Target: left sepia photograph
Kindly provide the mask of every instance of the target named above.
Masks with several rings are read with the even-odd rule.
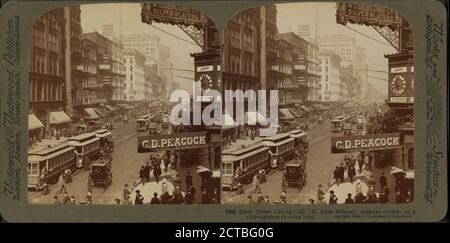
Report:
[[[29,133],[28,156],[28,203],[33,204],[65,204],[69,205],[112,204],[123,205],[146,204],[215,204],[220,203],[221,126],[174,124],[170,118],[172,109],[178,104],[170,99],[172,93],[179,91],[189,94],[191,105],[195,100],[194,84],[198,84],[203,89],[218,89],[220,85],[220,42],[215,25],[207,16],[194,9],[186,7],[145,3],[116,3],[112,4],[91,4],[66,6],[48,11],[36,20],[29,36],[29,100],[28,129]],[[185,109],[180,113],[193,114]]]

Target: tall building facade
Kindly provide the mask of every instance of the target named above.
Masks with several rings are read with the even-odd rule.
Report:
[[[148,94],[146,89],[145,70],[145,56],[138,51],[133,49],[125,49],[124,52],[125,76],[125,97],[124,97],[126,101],[141,101],[146,99]]]
[[[99,94],[100,96],[96,99],[101,103],[107,103],[112,100],[114,87],[113,86],[113,68],[114,64],[112,56],[113,56],[113,41],[110,40],[97,32],[92,32],[88,33],[84,33],[83,37],[97,44],[97,57],[99,64],[98,70],[99,74],[98,79],[98,83],[102,85],[103,92]]]
[[[38,18],[33,25],[30,35],[29,42],[29,107],[30,113],[34,113],[37,118],[42,122],[47,131],[50,127],[49,116],[51,111],[62,110],[66,109],[66,76],[65,63],[66,55],[65,14],[64,8],[59,8],[50,11]]]
[[[277,82],[275,87],[279,92],[279,107],[289,107],[294,105],[293,99],[296,88],[296,86],[293,82],[293,58],[292,60],[293,52],[293,46],[290,42],[284,39],[280,38],[277,41],[277,65],[272,66],[271,70],[277,73]]]
[[[146,64],[151,65],[157,65],[158,69],[158,75],[160,75],[159,63],[160,53],[160,40],[158,36],[143,33],[141,34],[135,34],[123,36],[121,38],[123,42],[124,49],[134,49],[136,50],[145,56]]]
[[[309,92],[309,88],[307,84],[307,79],[308,75],[307,68],[307,54],[308,42],[304,39],[300,37],[292,32],[286,33],[281,33],[277,36],[287,41],[292,44],[292,62],[293,66],[292,75],[293,83],[295,87],[293,94],[292,102],[298,105],[303,105],[307,100]]]
[[[112,81],[113,91],[111,99],[113,101],[119,101],[123,100],[125,95],[124,84],[125,76],[124,72],[125,72],[123,61],[123,43],[121,39],[117,37],[113,24],[102,25],[102,35],[112,41],[112,54],[111,58],[112,68]]]
[[[66,105],[65,110],[70,116],[74,115],[73,109],[74,95],[74,90],[72,84],[80,82],[80,78],[79,73],[77,70],[77,66],[81,65],[82,59],[82,53],[81,36],[82,32],[80,18],[81,10],[79,6],[68,6],[64,7],[65,23],[65,43],[66,49],[65,56],[65,71]]]
[[[258,35],[260,27],[259,24],[259,13],[258,8],[252,8],[237,14],[229,21],[224,31],[223,66],[223,90],[250,90],[248,89],[254,90],[259,88],[259,78],[260,74],[259,69],[259,56],[260,50],[258,44],[259,37]]]
[[[338,34],[340,35],[322,35],[318,37],[319,49],[325,51],[331,51],[335,53],[342,58],[341,65],[344,66],[355,65],[356,55],[356,44],[354,38]]]
[[[320,57],[320,67],[321,79],[319,87],[320,87],[320,93],[319,100],[323,102],[336,102],[341,100],[340,89],[341,82],[340,81],[340,62],[341,60],[339,56],[334,53],[330,51],[321,51],[319,55]]]
[[[318,42],[311,38],[309,38],[307,42],[307,52],[306,61],[307,79],[306,79],[308,87],[308,99],[309,103],[315,103],[319,101],[320,89],[319,85],[320,83],[319,59],[319,47]]]
[[[271,71],[271,67],[277,65],[277,36],[278,32],[277,23],[277,10],[275,5],[265,5],[260,7],[259,6],[261,28],[260,29],[260,39],[261,51],[260,55],[261,85],[261,89],[269,89],[275,86],[277,77],[277,73]]]
[[[101,81],[99,83],[99,75],[98,70],[99,64],[97,52],[97,44],[89,39],[83,37],[81,40],[82,44],[82,63],[77,66],[77,72],[79,73],[80,79],[77,83],[73,83],[73,86],[75,97],[73,105],[75,110],[79,111],[83,110],[83,108],[95,106],[101,101],[105,99],[102,88],[103,88]]]
[[[366,57],[365,48],[358,46],[356,46],[355,57],[355,75],[360,79],[358,80],[359,86],[358,95],[361,102],[363,102],[367,101],[368,93],[368,66],[366,61]]]

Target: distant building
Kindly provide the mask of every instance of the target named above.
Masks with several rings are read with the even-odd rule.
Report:
[[[341,100],[340,87],[341,82],[340,79],[340,62],[341,60],[339,56],[334,53],[330,51],[321,51],[319,55],[320,57],[320,71],[321,75],[320,86],[320,95],[319,100],[325,102],[335,102]]]
[[[293,57],[292,59],[293,51],[293,44],[282,38],[277,39],[277,51],[278,49],[277,58],[277,64],[271,67],[271,71],[277,73],[277,82],[275,88],[279,90],[278,98],[280,107],[287,107],[294,106],[293,97],[294,99],[294,93],[296,90],[296,86],[293,80],[292,69],[293,71]]]
[[[366,61],[366,57],[365,48],[357,46],[356,45],[355,58],[355,73],[359,78],[359,83],[360,89],[358,94],[361,101],[365,101],[364,97],[367,97],[369,92],[368,85],[368,66]]]
[[[315,103],[319,101],[320,90],[319,86],[320,82],[319,59],[319,46],[318,42],[311,38],[309,38],[307,48],[307,58],[306,56],[307,64],[307,81],[308,89],[308,99],[309,103]]]
[[[123,44],[125,49],[134,49],[144,55],[146,64],[151,65],[157,65],[158,69],[158,75],[160,75],[159,65],[160,53],[160,40],[158,36],[143,33],[141,34],[137,34],[127,35],[122,37]]]
[[[307,101],[309,92],[309,88],[307,84],[308,75],[307,64],[307,49],[308,43],[306,40],[291,32],[286,33],[281,33],[276,36],[287,41],[292,44],[292,61],[293,67],[292,74],[293,85],[295,85],[295,89],[293,93],[292,101],[297,105],[304,105]]]
[[[322,35],[318,37],[319,47],[320,51],[331,51],[335,53],[342,58],[341,65],[343,66],[354,65],[356,58],[356,46],[354,38],[338,34],[340,35]]]
[[[310,36],[310,26],[308,25],[298,25],[297,30],[297,35],[305,39],[309,38]]]
[[[125,78],[125,97],[124,97],[126,101],[139,101],[147,99],[148,89],[146,92],[145,69],[145,56],[138,51],[133,49],[125,49],[124,52]]]
[[[99,74],[98,70],[99,66],[99,61],[97,51],[98,48],[96,43],[89,39],[83,37],[81,40],[82,44],[82,62],[77,68],[77,72],[79,72],[80,77],[80,81],[76,84],[74,84],[75,97],[73,105],[74,105],[74,109],[80,111],[87,107],[96,106],[100,102],[106,100],[106,96],[103,90],[103,84],[99,78]]]
[[[102,91],[97,98],[98,103],[107,103],[111,101],[113,97],[114,85],[113,87],[114,74],[113,45],[113,41],[105,37],[97,32],[91,32],[89,33],[85,33],[81,36],[97,44],[97,57],[99,64],[98,73],[99,71],[98,83],[102,85]]]

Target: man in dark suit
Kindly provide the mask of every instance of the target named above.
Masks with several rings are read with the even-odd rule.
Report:
[[[349,193],[348,192],[347,197],[345,201],[345,204],[353,204],[356,202],[352,199],[352,195],[353,194]]]
[[[140,190],[136,190],[135,203],[137,205],[142,205],[144,200],[144,197],[140,194]]]
[[[151,204],[160,204],[161,203],[159,197],[158,199],[158,194],[156,192],[153,194],[153,198],[151,200]]]

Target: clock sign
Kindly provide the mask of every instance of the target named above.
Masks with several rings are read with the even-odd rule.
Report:
[[[213,81],[210,75],[205,73],[200,75],[198,80],[200,83],[202,89],[205,89],[212,88],[213,84]]]
[[[406,90],[406,80],[404,76],[399,74],[397,74],[392,77],[390,85],[391,93],[392,94],[395,96],[400,96],[404,94]]]

